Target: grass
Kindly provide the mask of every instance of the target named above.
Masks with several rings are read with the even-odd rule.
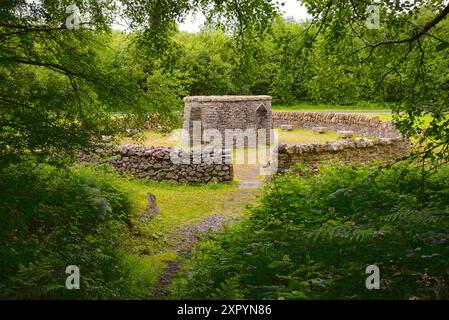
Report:
[[[393,114],[379,113],[354,113],[357,114],[364,115],[372,117],[380,117],[378,118],[382,121],[392,121],[393,119]],[[429,124],[432,120],[432,116],[430,115],[426,115],[422,117],[422,121],[423,120],[425,124]]]
[[[275,129],[278,134],[279,139],[279,143],[296,144],[305,144],[323,142],[328,142],[333,141],[340,140],[337,133],[332,131],[329,131],[321,134],[313,132],[312,130],[302,129],[294,129],[291,131],[284,131],[279,129]]]
[[[180,227],[203,220],[213,213],[220,213],[228,215],[231,217],[237,217],[242,213],[241,210],[232,210],[237,208],[229,203],[235,200],[238,193],[238,187],[233,184],[219,184],[192,186],[190,185],[182,185],[178,186],[154,182],[147,182],[148,190],[153,193],[156,197],[158,205],[161,210],[161,214],[155,217],[148,226],[147,231],[156,230],[160,232],[168,233],[176,227]]]
[[[368,110],[372,110],[372,112],[356,112],[364,109],[362,108],[343,106],[328,106],[324,105],[314,106],[309,108],[306,106],[299,105],[295,105],[290,107],[274,106],[272,111],[308,111],[325,112],[342,111],[342,113],[347,113],[361,115],[371,117],[377,117],[384,122],[393,120],[393,114],[389,113],[381,112],[383,113],[376,112],[377,110],[390,111],[386,109],[374,108],[365,109]],[[423,118],[426,123],[428,123],[432,120],[431,115],[427,115],[423,117]]]
[[[180,145],[180,138],[181,136],[178,130],[176,130],[171,134],[163,134],[159,132],[152,130],[148,130],[143,132],[143,134],[134,137],[130,137],[124,138],[121,142],[122,145],[137,145],[138,143],[142,143],[146,146],[163,146],[172,147]]]
[[[141,298],[147,296],[151,291],[154,286],[155,286],[165,267],[165,261],[174,260],[176,259],[176,254],[172,251],[167,251],[160,254],[149,256],[140,256],[136,254],[129,254],[127,257],[127,261],[131,268],[131,277],[134,284],[133,289],[130,294],[132,298]]]
[[[258,190],[241,190],[234,184],[186,185],[177,185],[141,180],[133,180],[126,184],[132,184],[128,188],[132,189],[134,199],[141,212],[146,208],[142,205],[146,203],[146,195],[149,191],[154,194],[161,213],[153,218],[148,222],[137,224],[135,228],[135,237],[133,245],[127,257],[127,261],[131,267],[134,285],[132,295],[141,298],[150,294],[166,266],[166,261],[174,261],[178,260],[177,245],[179,230],[187,226],[201,221],[214,214],[222,214],[228,216],[231,221],[242,217],[245,213],[247,204],[255,201]]]

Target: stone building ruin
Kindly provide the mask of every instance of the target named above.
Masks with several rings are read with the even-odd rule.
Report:
[[[185,105],[184,116],[184,130],[189,133],[190,142],[192,141],[195,123],[197,124],[201,123],[201,138],[205,130],[218,130],[222,137],[223,144],[225,143],[226,131],[235,130],[239,129],[247,133],[254,132],[259,140],[259,144],[263,139],[267,145],[272,141],[271,130],[273,127],[271,103],[272,99],[271,96],[192,96],[184,98]],[[236,139],[234,139],[234,144],[236,143]],[[201,143],[204,142],[202,137]]]

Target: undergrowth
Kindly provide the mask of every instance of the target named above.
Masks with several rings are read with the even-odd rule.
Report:
[[[304,176],[290,175],[278,177],[266,187],[260,205],[251,209],[249,217],[241,223],[202,243],[186,262],[183,271],[172,288],[174,298],[205,299],[337,299],[438,299],[449,298],[448,282],[449,226],[449,167],[443,167],[436,171],[425,175],[412,164],[399,164],[388,168],[358,166],[346,167],[331,166],[321,167],[318,174],[309,173],[303,166]],[[368,265],[376,265],[380,268],[381,281],[380,290],[368,290],[364,284],[368,276],[365,272]]]

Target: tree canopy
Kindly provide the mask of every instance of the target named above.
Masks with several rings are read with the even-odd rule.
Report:
[[[396,123],[404,133],[430,143],[420,152],[428,158],[448,159],[449,137],[446,129],[449,124],[446,115],[449,106],[448,75],[448,21],[449,5],[442,0],[410,1],[372,1],[303,0],[313,18],[300,24],[284,21],[279,15],[279,3],[267,0],[235,1],[208,0],[182,1],[107,0],[61,1],[42,0],[36,1],[2,1],[0,5],[0,101],[0,152],[2,165],[14,162],[24,156],[32,156],[42,160],[60,160],[80,147],[106,135],[150,121],[157,121],[165,129],[177,122],[176,113],[181,111],[181,98],[187,94],[272,94],[277,102],[286,103],[302,100],[318,103],[352,103],[362,101],[385,103],[396,111]],[[209,24],[200,34],[192,35],[177,32],[177,24],[190,13],[206,15]],[[366,22],[371,18],[373,5],[377,8],[380,24],[375,28],[368,28]],[[126,33],[111,31],[114,23],[126,26]],[[79,12],[80,26],[72,29],[75,22],[74,14]],[[431,114],[431,122],[421,120],[424,114]]]
[[[0,96],[1,106],[0,157],[2,164],[13,163],[25,155],[36,157],[40,160],[57,160],[102,135],[116,132],[118,124],[127,125],[131,121],[118,121],[111,112],[121,112],[139,123],[143,123],[148,117],[157,118],[162,124],[171,122],[173,108],[178,108],[181,94],[166,77],[153,67],[170,45],[170,37],[176,29],[176,22],[182,20],[188,12],[202,10],[211,19],[223,25],[234,26],[238,24],[240,30],[257,27],[262,30],[276,11],[271,1],[237,1],[232,4],[222,1],[119,1],[107,0],[61,1],[47,0],[37,1],[11,0],[0,3]],[[126,48],[115,48],[111,37],[111,24],[118,21],[124,21],[133,35]],[[75,26],[74,14],[79,13],[80,27]]]
[[[405,134],[420,137],[421,142],[430,141],[420,152],[427,158],[448,160],[449,134],[448,130],[449,120],[446,115],[449,110],[449,97],[447,71],[449,41],[447,37],[449,6],[446,1],[406,1],[384,0],[373,3],[367,0],[356,1],[312,0],[304,0],[308,10],[313,16],[310,26],[315,28],[306,29],[305,37],[309,39],[311,47],[320,33],[325,35],[327,47],[339,54],[340,59],[348,64],[359,65],[362,75],[371,74],[371,81],[375,82],[377,90],[371,94],[379,94],[388,90],[400,103],[393,106],[398,115],[396,120],[399,127]],[[373,5],[377,7],[379,23],[378,28],[368,28],[365,23],[371,16],[370,9]],[[424,114],[430,114],[432,120],[426,122],[421,119]]]

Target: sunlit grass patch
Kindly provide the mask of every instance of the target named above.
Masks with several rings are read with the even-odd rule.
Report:
[[[160,183],[148,183],[148,190],[156,196],[157,202],[161,210],[161,214],[153,219],[151,225],[160,229],[168,230],[175,226],[180,226],[197,221],[199,221],[206,217],[212,212],[225,212],[227,207],[224,198],[238,188],[234,185],[207,185],[193,186],[185,185],[177,186]]]
[[[132,270],[132,275],[136,282],[132,294],[139,295],[147,293],[152,289],[163,272],[167,261],[175,261],[178,256],[176,252],[179,239],[178,233],[183,228],[206,219],[215,214],[225,215],[231,220],[241,218],[246,213],[246,204],[255,202],[257,191],[243,192],[234,184],[184,185],[173,185],[165,183],[140,180],[134,182],[135,200],[139,202],[146,202],[146,195],[149,191],[155,195],[157,204],[161,212],[150,220],[137,225],[135,232],[136,238],[130,254],[127,258]]]
[[[134,137],[126,137],[121,141],[121,145],[133,145],[156,146],[162,146],[171,147],[180,146],[182,141],[181,136],[180,130],[176,130],[171,133],[163,133],[153,130],[147,130],[139,134]]]
[[[294,129],[291,131],[286,131],[278,129],[274,129],[277,131],[279,138],[279,143],[296,144],[305,144],[321,142],[326,142],[335,141],[340,139],[337,133],[332,131],[328,131],[322,134],[313,132],[312,130],[302,129]]]

